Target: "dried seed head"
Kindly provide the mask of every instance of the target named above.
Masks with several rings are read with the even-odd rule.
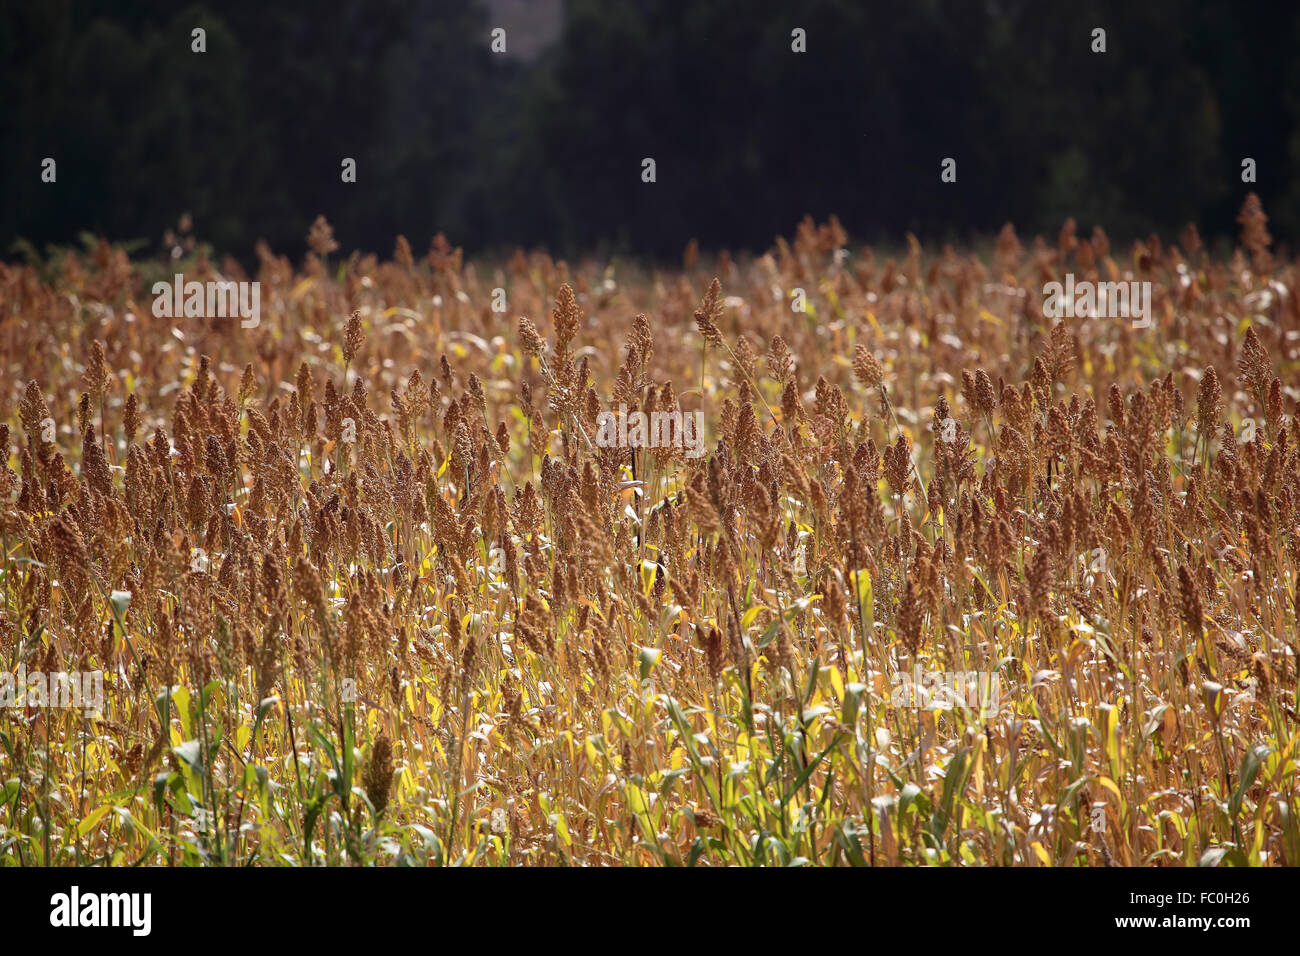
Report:
[[[724,347],[724,341],[716,322],[723,312],[721,300],[720,280],[715,276],[702,301],[701,307],[694,312],[694,317],[698,330],[708,344],[719,348]]]
[[[333,230],[323,215],[319,215],[313,223],[306,238],[309,246],[317,255],[324,255],[339,248],[338,244],[333,237]]]
[[[653,353],[653,337],[649,323],[645,314],[637,314],[634,319],[633,325],[628,344],[629,357],[635,354],[637,367],[643,367],[648,364]]]
[[[899,602],[896,618],[896,633],[910,654],[915,656],[921,645],[925,613],[925,609],[920,599],[914,581],[909,577],[906,583],[904,592]]]
[[[1197,588],[1190,573],[1185,565],[1180,564],[1178,572],[1180,603],[1180,612],[1183,620],[1193,635],[1199,638],[1203,635],[1203,621],[1201,599]]]
[[[782,395],[782,414],[785,422],[792,425],[797,423],[806,417],[804,408],[795,382],[791,380],[786,383]]]
[[[50,524],[51,540],[55,553],[65,566],[86,568],[90,567],[90,558],[84,538],[76,524],[62,515],[57,515]]]
[[[557,352],[564,354],[567,350],[569,344],[578,332],[582,313],[572,287],[567,283],[562,284],[556,297],[556,303],[551,313],[552,322],[556,329],[556,341]]]
[[[996,392],[991,380],[983,368],[976,370],[975,376],[974,399],[974,406],[979,413],[986,415],[993,415],[997,402]]]
[[[1273,240],[1266,227],[1268,218],[1263,211],[1261,202],[1257,194],[1252,192],[1246,197],[1236,221],[1243,227],[1240,236],[1241,244],[1255,254],[1265,252]]]
[[[520,316],[517,324],[520,343],[525,353],[533,357],[539,357],[544,349],[545,344],[534,323],[528,317]]]
[[[104,346],[96,340],[93,344],[91,354],[82,377],[83,384],[89,394],[97,400],[101,399],[107,388],[111,373],[105,357]]]
[[[772,338],[766,360],[769,368],[776,379],[783,384],[789,381],[793,363],[793,358],[785,342],[779,334]]]
[[[885,476],[890,487],[895,495],[901,495],[907,487],[911,464],[910,455],[911,447],[909,442],[904,435],[900,434],[894,444],[886,447],[883,457]]]
[[[390,738],[381,731],[372,746],[370,758],[363,777],[363,786],[367,796],[374,808],[377,815],[382,815],[388,804],[394,770],[392,762],[392,748]]]
[[[482,384],[477,375],[471,373],[467,386],[467,392],[474,408],[484,415],[486,414],[486,399]]]
[[[855,349],[853,367],[855,378],[867,388],[874,388],[879,386],[882,380],[882,370],[880,364],[872,352],[864,344],[858,344]]]
[[[133,392],[129,395],[125,404],[123,415],[123,427],[128,443],[133,442],[140,425],[137,395]]]
[[[354,310],[351,314],[345,328],[345,333],[342,351],[345,362],[351,364],[356,357],[365,339],[359,310]]]
[[[1221,399],[1222,391],[1214,366],[1207,366],[1202,376],[1198,391],[1197,407],[1198,415],[1197,421],[1198,433],[1202,435],[1209,435],[1217,425],[1221,408]]]
[[[1260,341],[1253,324],[1247,330],[1239,357],[1239,367],[1242,377],[1242,383],[1245,390],[1262,402],[1264,394],[1271,376],[1271,366],[1267,352]]]

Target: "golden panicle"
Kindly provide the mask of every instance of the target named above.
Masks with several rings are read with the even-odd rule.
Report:
[[[107,362],[103,345],[97,341],[92,344],[91,354],[86,364],[82,379],[84,387],[94,400],[99,401],[106,392],[111,375],[111,371]]]
[[[569,344],[578,333],[582,316],[582,312],[573,289],[567,282],[560,286],[551,315],[552,323],[556,330],[556,351],[562,355],[567,352]]]
[[[1217,428],[1221,407],[1221,388],[1215,368],[1209,365],[1203,372],[1198,390],[1197,409],[1197,429],[1199,435],[1208,436]]]
[[[1242,245],[1256,255],[1266,252],[1272,241],[1272,237],[1266,227],[1268,219],[1263,210],[1261,201],[1256,193],[1252,192],[1246,197],[1236,220],[1241,227],[1240,241]]]
[[[345,328],[344,341],[342,347],[342,353],[346,363],[351,364],[357,357],[365,339],[360,312],[355,309],[350,315]]]
[[[526,317],[520,315],[517,325],[519,340],[524,352],[533,357],[540,357],[545,348],[545,344],[534,323]]]
[[[123,414],[123,429],[128,443],[133,443],[140,426],[139,404],[137,395],[133,392],[128,397],[125,404]]]
[[[701,305],[694,313],[695,322],[698,330],[709,345],[719,348],[726,347],[721,332],[716,323],[721,316],[723,311],[720,280],[715,276],[703,298]]]
[[[370,757],[363,775],[363,788],[377,816],[382,816],[388,805],[394,769],[392,759],[392,747],[390,739],[385,732],[380,732],[372,745]]]
[[[337,250],[339,246],[333,235],[333,230],[323,215],[319,215],[314,221],[306,238],[308,244],[312,251],[318,255],[322,256]]]
[[[853,364],[854,377],[866,388],[876,388],[882,383],[882,370],[879,362],[871,351],[864,344],[858,344],[855,349]]]
[[[1201,600],[1198,589],[1195,585],[1186,565],[1179,564],[1178,575],[1180,603],[1180,612],[1183,620],[1193,635],[1199,639],[1203,634],[1203,614]]]
[[[1250,325],[1247,330],[1240,352],[1238,362],[1244,389],[1258,400],[1262,407],[1268,383],[1272,376],[1272,369],[1266,350],[1260,341],[1254,325]]]

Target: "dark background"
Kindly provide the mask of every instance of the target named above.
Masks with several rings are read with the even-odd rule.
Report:
[[[152,251],[183,212],[191,212],[198,237],[247,260],[257,238],[296,258],[315,215],[327,216],[342,247],[389,253],[401,232],[420,253],[438,231],[473,254],[541,245],[560,255],[593,250],[675,259],[692,236],[706,248],[764,248],[805,215],[838,215],[853,239],[971,240],[1012,221],[1021,232],[1055,232],[1068,215],[1121,239],[1156,231],[1170,238],[1193,220],[1207,237],[1235,235],[1234,216],[1246,192],[1258,191],[1279,240],[1295,235],[1300,212],[1300,5],[1235,0],[1056,3],[1045,0],[806,0],[534,0],[538,6],[506,0],[233,0],[185,4],[169,0],[0,0],[0,257],[78,240],[87,231]],[[506,27],[509,56],[489,51],[492,27]],[[342,184],[340,162],[348,155],[358,162],[358,183]],[[958,160],[958,184],[940,183],[940,162]],[[39,181],[46,155],[59,163],[56,186]],[[1108,53],[1090,52],[1092,28],[1106,28]],[[1258,183],[1241,183],[1241,159],[1258,161]],[[641,183],[641,159],[656,159],[658,182]],[[190,52],[193,27],[207,30],[207,53]],[[806,29],[808,53],[790,51],[794,27]]]

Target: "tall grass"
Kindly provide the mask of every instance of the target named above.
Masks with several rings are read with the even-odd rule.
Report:
[[[261,325],[211,318],[155,319],[149,291],[155,279],[249,278],[197,251],[175,261],[132,259],[106,243],[33,266],[0,266],[0,443],[9,462],[0,474],[0,651],[7,671],[104,671],[103,713],[34,706],[0,709],[0,859],[15,865],[628,865],[1270,865],[1299,863],[1296,568],[1300,563],[1297,266],[1273,259],[1259,204],[1246,204],[1241,246],[1228,261],[1211,258],[1191,229],[1175,246],[1154,239],[1114,255],[1102,231],[1023,246],[1008,226],[990,259],[910,245],[900,262],[850,248],[838,223],[802,225],[760,258],[688,256],[681,271],[654,273],[519,253],[507,264],[469,262],[440,236],[418,263],[402,238],[390,262],[359,255],[326,266],[337,244],[319,219],[302,268],[261,250]],[[1067,271],[1082,279],[1151,281],[1155,323],[1145,330],[1120,319],[1043,319],[1042,285]],[[707,456],[691,460],[678,448],[607,448],[596,442],[598,414],[622,403],[634,410],[703,410],[711,432]],[[897,692],[922,671],[997,677],[995,707],[971,707]],[[510,311],[490,309],[499,287]]]

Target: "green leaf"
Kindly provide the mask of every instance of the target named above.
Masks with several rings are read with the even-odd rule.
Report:
[[[132,592],[123,590],[113,590],[110,596],[110,603],[116,616],[119,621],[123,620],[132,598]]]
[[[660,659],[662,653],[658,648],[642,647],[639,652],[640,674],[640,679],[643,681],[648,679],[651,672]]]
[[[200,765],[201,749],[200,742],[195,739],[185,742],[173,748],[173,752],[188,765],[197,771],[201,769]]]
[[[762,650],[775,638],[781,625],[781,621],[778,617],[766,629],[755,645],[755,650]]]
[[[1234,818],[1239,814],[1244,795],[1253,784],[1258,775],[1263,758],[1271,751],[1267,745],[1261,744],[1250,749],[1244,756],[1239,769],[1239,781],[1230,801],[1230,815]]]
[[[922,803],[928,803],[925,798],[921,788],[916,784],[912,782],[908,782],[902,789],[899,799],[899,817],[901,822],[911,804],[919,798],[921,799]],[[921,804],[918,804],[918,808],[921,809]]]
[[[845,693],[841,713],[841,723],[848,728],[855,728],[862,696],[867,690],[866,685],[861,683],[850,683],[845,686]]]
[[[89,814],[78,824],[77,831],[79,837],[83,837],[98,824],[111,809],[110,805],[105,804],[100,806]]]

